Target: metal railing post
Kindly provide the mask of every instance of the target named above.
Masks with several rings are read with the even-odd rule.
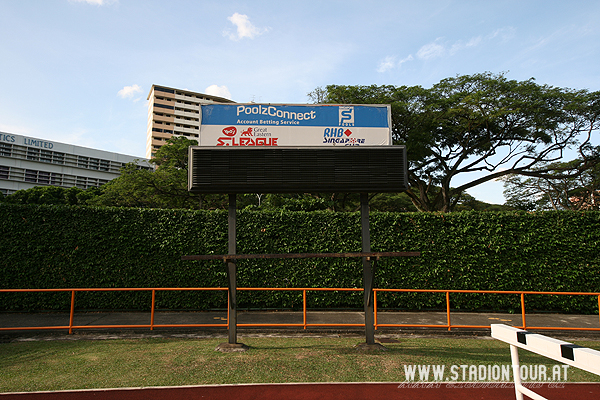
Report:
[[[73,329],[74,313],[75,292],[75,291],[76,290],[72,290],[71,293],[71,300],[70,315],[69,330],[69,334],[72,334]]]
[[[451,331],[451,325],[450,306],[450,292],[448,291],[446,291],[446,297],[447,315],[448,331]]]
[[[378,325],[377,318],[378,320],[377,311],[377,289],[373,289],[373,299],[374,317],[374,324],[375,330],[378,330]]]
[[[303,289],[303,329],[306,330],[307,328],[307,305],[306,300],[307,302],[306,293],[306,289]]]
[[[156,290],[154,289],[152,289],[152,298],[151,311],[151,315],[150,330],[153,330],[154,328],[155,307],[155,296]]]
[[[525,293],[521,292],[521,302],[522,320],[522,329],[526,330],[526,322],[525,309],[525,305],[524,294]]]

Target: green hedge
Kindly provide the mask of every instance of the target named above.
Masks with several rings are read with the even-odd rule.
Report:
[[[227,213],[222,211],[157,210],[123,208],[96,208],[0,204],[0,224],[2,235],[0,243],[0,288],[161,287],[227,287],[224,265],[219,261],[180,261],[182,254],[225,254],[227,250]],[[376,288],[461,289],[599,292],[600,288],[600,212],[491,213],[463,212],[446,214],[430,213],[371,213],[371,242],[373,251],[421,251],[421,257],[381,259],[376,265]],[[238,253],[352,252],[361,250],[359,213],[238,211]],[[238,262],[238,286],[245,287],[362,287],[362,265],[360,259],[307,259],[303,260],[246,260]],[[77,293],[76,308],[81,309],[149,309],[151,295],[146,292],[108,293]],[[68,310],[70,298],[68,293],[4,294],[0,295],[0,310]],[[225,292],[162,292],[157,295],[157,307],[164,309],[205,309],[226,307]],[[594,313],[598,311],[598,299],[592,296],[528,296],[526,300],[528,310]],[[520,310],[519,295],[455,295],[451,296],[452,307],[467,310]],[[240,307],[299,308],[303,302],[300,292],[239,292]],[[445,307],[445,295],[380,293],[378,303],[381,308],[434,309]],[[362,292],[310,292],[309,308],[362,307]]]

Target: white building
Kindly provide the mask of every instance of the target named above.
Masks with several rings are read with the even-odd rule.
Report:
[[[75,186],[84,189],[91,187],[97,187],[119,176],[121,167],[130,162],[135,162],[143,168],[151,168],[146,159],[47,140],[28,137],[10,133],[0,132],[0,191],[5,195],[10,195],[18,190],[31,188],[37,186],[58,186],[67,188]]]

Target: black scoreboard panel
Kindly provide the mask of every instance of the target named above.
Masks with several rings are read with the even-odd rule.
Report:
[[[195,193],[232,194],[247,193],[359,192],[400,192],[407,189],[407,171],[406,150],[404,146],[379,146],[299,147],[220,147],[192,146],[189,150],[189,165],[188,190]]]

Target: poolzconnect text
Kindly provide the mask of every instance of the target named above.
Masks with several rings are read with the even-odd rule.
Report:
[[[264,106],[260,105],[252,106],[247,106],[241,105],[237,107],[237,114],[238,118],[241,114],[250,115],[262,115],[292,120],[299,120],[297,121],[316,119],[316,112],[313,110],[309,112],[300,112],[286,111],[278,109],[274,106]]]
[[[443,365],[403,365],[406,382],[424,382],[431,381],[435,382],[452,381],[474,382],[491,381],[513,381],[512,374],[513,370],[511,365],[453,365],[448,369]],[[556,365],[552,366],[540,365],[520,365],[520,376],[523,381],[544,382],[554,382],[567,381],[567,371],[568,365]]]

